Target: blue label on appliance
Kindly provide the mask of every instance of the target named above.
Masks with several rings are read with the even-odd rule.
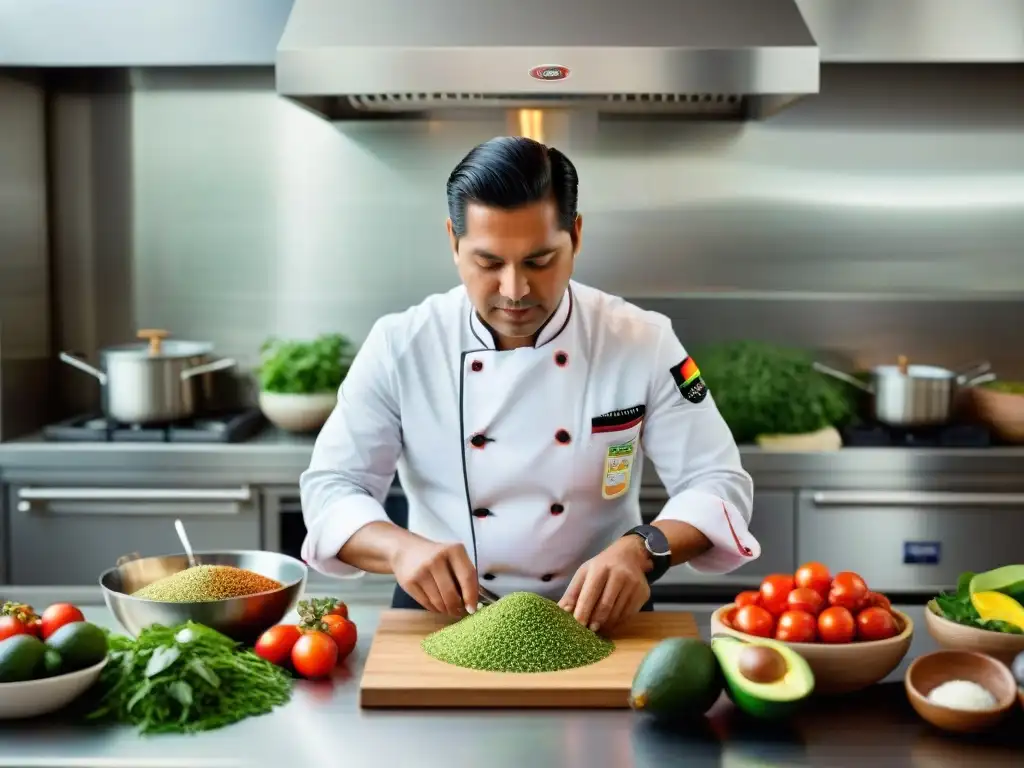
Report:
[[[908,541],[903,543],[903,564],[939,564],[941,553],[941,542],[913,541]]]

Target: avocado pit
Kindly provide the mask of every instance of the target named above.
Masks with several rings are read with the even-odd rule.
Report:
[[[787,671],[787,665],[785,660],[777,650],[763,645],[752,645],[746,647],[740,652],[738,660],[738,668],[741,675],[749,681],[760,684],[771,684],[783,678]]]

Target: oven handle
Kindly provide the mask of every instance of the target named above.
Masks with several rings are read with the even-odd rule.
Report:
[[[975,506],[1024,507],[1024,493],[992,493],[905,491],[821,491],[812,493],[812,500],[815,505],[821,507],[880,506],[913,506],[956,507]]]
[[[37,488],[27,487],[18,489],[18,511],[31,512],[33,502],[53,502],[57,501],[80,502],[152,502],[165,503],[169,502],[244,503],[252,500],[252,492],[248,484],[237,488],[139,488],[41,487]],[[205,509],[190,510],[185,506],[177,512],[182,515],[195,514],[209,514],[211,510]]]

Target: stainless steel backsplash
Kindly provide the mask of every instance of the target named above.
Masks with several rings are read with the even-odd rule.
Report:
[[[548,121],[548,140],[564,149],[579,167],[585,239],[576,274],[580,280],[658,307],[677,319],[685,343],[743,336],[805,344],[867,363],[899,353],[955,364],[990,356],[1004,375],[1024,375],[1020,330],[1024,325],[1024,73],[1022,67],[829,66],[824,71],[821,94],[766,122],[741,124],[656,121]],[[375,318],[451,286],[457,280],[444,232],[446,176],[462,154],[479,141],[510,131],[504,118],[332,125],[275,95],[271,70],[237,71],[155,70],[82,75],[56,83],[53,92],[54,224],[61,345],[85,352],[130,337],[137,326],[165,327],[179,337],[203,338],[249,365],[267,335],[305,336],[337,329],[360,341]],[[95,387],[73,371],[64,372],[66,398],[92,398]]]

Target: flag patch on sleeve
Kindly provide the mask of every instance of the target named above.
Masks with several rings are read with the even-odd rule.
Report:
[[[703,401],[708,393],[708,389],[701,376],[700,370],[692,358],[689,356],[669,370],[678,389],[685,399],[695,404]]]

